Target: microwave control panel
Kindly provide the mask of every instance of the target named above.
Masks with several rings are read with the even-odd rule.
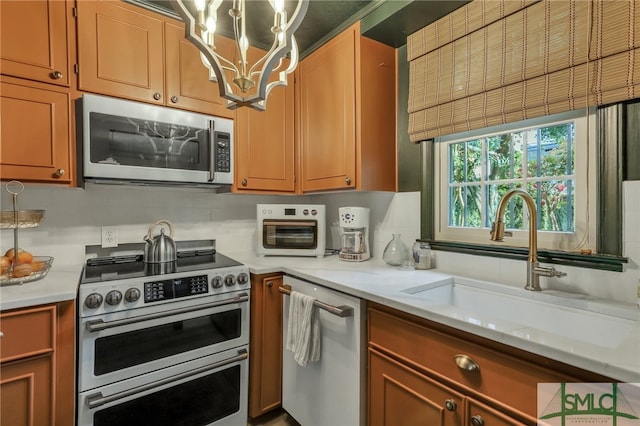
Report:
[[[215,132],[215,156],[216,160],[215,169],[216,172],[231,173],[231,138],[229,133],[219,132]]]

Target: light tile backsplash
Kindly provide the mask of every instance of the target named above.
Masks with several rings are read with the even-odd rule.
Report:
[[[338,208],[342,206],[358,206],[371,208],[370,222],[371,227],[370,240],[372,255],[378,259],[394,233],[400,233],[405,243],[409,248],[420,234],[420,192],[396,193],[371,192],[322,194],[297,196],[217,194],[201,189],[178,189],[90,185],[85,189],[28,185],[18,199],[20,209],[46,209],[45,218],[38,228],[19,230],[20,246],[38,255],[54,255],[56,267],[79,267],[83,262],[85,245],[101,244],[101,226],[116,226],[119,242],[141,242],[150,224],[159,219],[168,219],[174,226],[174,238],[178,240],[199,239],[216,239],[220,252],[256,251],[256,203],[298,204],[305,203],[325,204],[327,208],[327,248],[340,248]],[[622,273],[561,266],[556,267],[569,275],[558,279],[542,278],[543,287],[579,292],[623,303],[636,304],[636,287],[639,281],[640,245],[640,181],[630,181],[623,184],[624,204],[623,222],[624,230],[624,255],[630,259]],[[434,253],[434,265],[439,271],[517,286],[524,286],[526,262],[438,251]],[[2,252],[12,246],[13,231],[3,229],[0,234]],[[11,209],[11,199],[4,189],[0,200],[3,210]]]

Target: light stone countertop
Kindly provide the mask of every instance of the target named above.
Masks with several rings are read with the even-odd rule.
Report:
[[[632,305],[621,305],[604,301],[596,301],[567,297],[567,310],[575,309],[572,305],[583,306],[603,312],[624,312],[628,319],[616,319],[621,325],[622,335],[611,330],[583,329],[585,325],[579,321],[559,322],[552,332],[537,329],[534,319],[528,327],[516,326],[513,322],[492,318],[485,318],[429,304],[402,291],[409,288],[456,279],[449,274],[440,273],[435,270],[423,271],[390,266],[378,259],[358,263],[341,261],[334,255],[323,259],[294,257],[269,257],[261,258],[242,252],[224,252],[229,256],[249,266],[251,272],[258,274],[281,272],[348,294],[395,308],[399,310],[552,359],[573,365],[623,382],[640,383],[640,310]],[[0,311],[75,299],[82,265],[56,268],[55,264],[44,279],[21,285],[0,287]],[[538,293],[525,292],[525,297],[540,298],[549,297],[550,291]],[[593,313],[593,319],[599,318],[600,313]],[[589,339],[577,337],[589,334]],[[548,317],[539,321],[549,321]]]
[[[619,315],[626,318],[613,318],[612,324],[620,324],[621,333],[584,324],[579,320],[553,323],[553,318],[546,318],[541,314],[540,322],[552,323],[553,333],[536,328],[535,319],[528,327],[494,318],[484,318],[440,306],[433,306],[402,291],[409,288],[455,279],[450,275],[431,270],[416,270],[390,266],[378,259],[357,263],[340,261],[335,255],[321,259],[311,258],[267,257],[261,258],[240,253],[228,254],[249,266],[252,273],[261,274],[275,272],[282,272],[333,289],[395,308],[399,310],[527,351],[588,370],[623,382],[640,383],[640,309],[633,305],[624,305],[567,294],[559,294],[548,291],[534,293],[508,286],[502,287],[539,300],[560,298],[563,302],[563,312],[578,308],[588,309],[574,312],[592,317],[597,322],[601,314],[595,311]]]

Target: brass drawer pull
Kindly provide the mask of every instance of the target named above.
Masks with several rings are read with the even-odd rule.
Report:
[[[454,361],[459,368],[466,371],[471,372],[475,372],[480,370],[480,365],[468,356],[463,354],[459,354],[454,356]]]

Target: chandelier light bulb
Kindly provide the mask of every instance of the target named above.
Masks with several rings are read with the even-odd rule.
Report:
[[[230,26],[217,26],[217,18],[224,19],[224,15],[218,15],[218,10],[224,0],[168,0],[185,23],[185,36],[200,51],[202,61],[209,70],[209,79],[218,85],[220,96],[226,99],[228,108],[249,107],[260,110],[266,109],[266,99],[274,87],[287,85],[287,75],[293,72],[298,63],[298,53],[294,33],[300,25],[308,8],[309,0],[291,0],[297,4],[289,20],[285,8],[285,0],[251,0],[252,7],[246,10],[246,0],[233,0],[232,5],[228,12],[232,22]],[[249,54],[250,42],[247,36],[245,15],[249,13],[262,13],[259,8],[253,6],[268,1],[273,11],[273,25],[271,29],[273,40],[269,49],[256,61],[249,64]],[[235,38],[236,53],[227,59],[215,48],[215,40],[225,28],[233,28],[233,34],[223,34]],[[287,57],[290,57],[285,70],[279,70]]]

